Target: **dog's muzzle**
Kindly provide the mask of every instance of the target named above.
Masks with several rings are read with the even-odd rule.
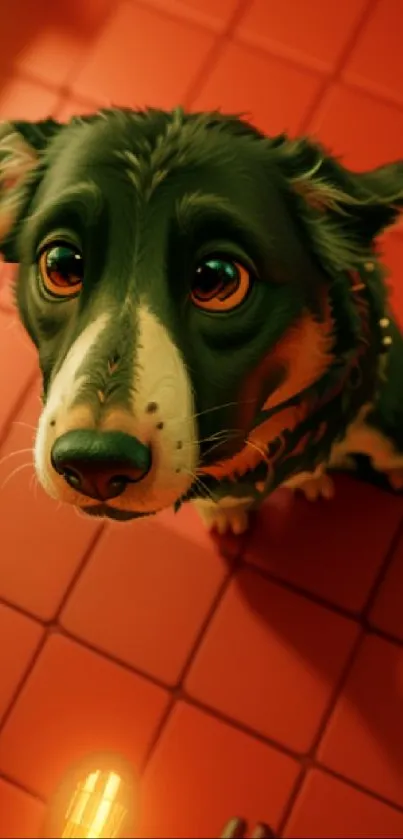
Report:
[[[71,488],[85,496],[103,502],[121,496],[129,485],[143,480],[150,471],[152,463],[151,449],[133,436],[119,431],[73,430],[64,434],[57,439],[52,447],[51,456],[52,467],[66,482]]]

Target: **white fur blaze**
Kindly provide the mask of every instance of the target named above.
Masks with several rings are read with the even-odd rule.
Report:
[[[78,372],[85,358],[105,328],[109,320],[109,314],[102,314],[82,332],[71,347],[62,365],[51,384],[49,390],[46,404],[39,421],[34,450],[34,459],[36,471],[41,482],[49,494],[59,497],[49,470],[50,450],[58,431],[54,432],[51,422],[56,422],[60,429],[59,433],[62,433],[68,429],[63,427],[68,421],[70,408],[83,382],[82,376],[78,377]]]

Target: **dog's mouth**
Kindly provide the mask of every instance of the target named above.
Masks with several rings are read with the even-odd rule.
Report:
[[[122,510],[111,506],[105,503],[90,504],[79,507],[83,513],[93,518],[105,518],[113,521],[124,522],[155,515],[164,508],[148,511],[136,511]],[[206,496],[200,486],[200,482],[195,481],[186,492],[175,501],[172,505],[175,512],[178,512],[183,503]]]
[[[97,504],[95,505],[85,505],[80,508],[82,512],[91,517],[98,518],[106,518],[115,521],[124,522],[154,514],[159,511],[150,512],[126,511],[114,508],[106,504]]]

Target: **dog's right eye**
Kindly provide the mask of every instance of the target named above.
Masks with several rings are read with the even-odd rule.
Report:
[[[196,307],[209,312],[228,312],[238,307],[246,298],[252,285],[252,273],[239,263],[228,259],[217,257],[210,257],[201,262],[196,269],[190,297]]]
[[[64,298],[72,297],[80,292],[83,281],[83,258],[79,251],[67,244],[60,243],[47,246],[40,255],[39,260],[39,265],[40,279],[43,287],[46,292],[53,297]]]

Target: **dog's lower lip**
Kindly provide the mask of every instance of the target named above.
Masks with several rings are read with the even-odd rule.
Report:
[[[102,518],[108,518],[117,521],[128,521],[148,515],[153,514],[146,512],[142,513],[138,512],[125,511],[110,507],[111,506],[101,504],[99,505],[88,505],[81,507],[82,512],[91,517]]]

